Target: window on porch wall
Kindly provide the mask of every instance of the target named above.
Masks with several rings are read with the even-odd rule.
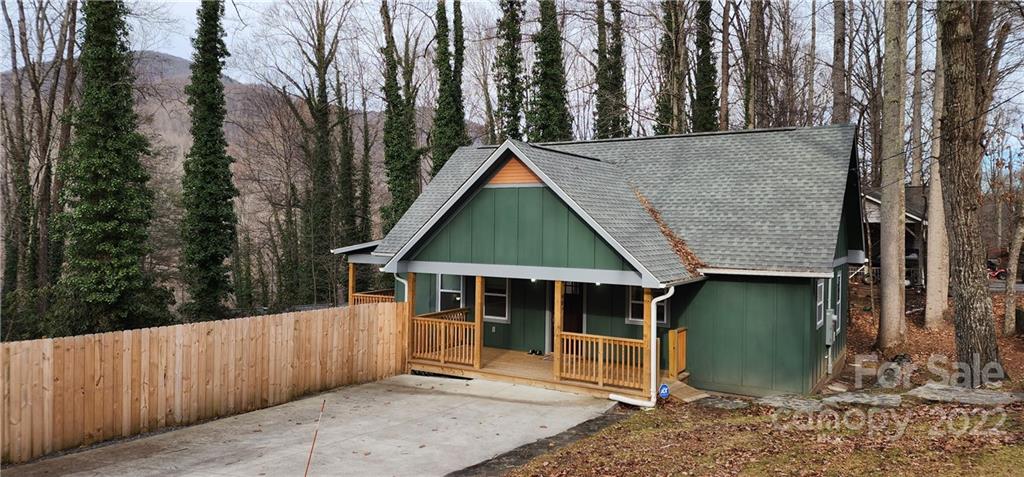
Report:
[[[438,290],[437,311],[461,308],[463,307],[463,281],[461,276],[453,275],[438,275]]]
[[[629,304],[626,322],[630,324],[639,325],[643,325],[644,309],[643,287],[628,287],[629,300]],[[667,304],[667,300],[657,303],[657,310],[656,325],[665,327],[669,326]],[[652,289],[652,299],[662,295],[666,291],[659,289]]]
[[[509,301],[508,296],[509,280],[504,278],[484,278],[484,321],[492,322],[505,323],[509,323]]]

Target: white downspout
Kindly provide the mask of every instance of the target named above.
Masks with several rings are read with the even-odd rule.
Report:
[[[408,284],[407,280],[401,278],[397,272],[393,274],[394,278],[403,285],[403,286],[405,301],[408,302],[408,295],[409,293]]]
[[[657,400],[657,377],[660,370],[659,360],[657,354],[658,347],[657,322],[657,305],[661,302],[673,296],[675,287],[671,285],[666,293],[652,300],[650,314],[652,320],[653,320],[649,346],[650,353],[649,357],[651,365],[650,384],[650,395],[648,400],[643,400],[620,395],[613,393],[609,395],[609,399],[640,407],[651,408],[655,407]]]

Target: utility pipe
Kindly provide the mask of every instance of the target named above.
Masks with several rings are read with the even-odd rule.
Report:
[[[640,407],[649,408],[655,407],[657,400],[657,378],[660,368],[657,352],[658,348],[657,344],[658,340],[657,331],[657,305],[661,302],[673,296],[675,287],[671,285],[666,293],[652,300],[650,315],[653,321],[652,326],[653,329],[650,338],[649,348],[650,354],[648,358],[651,364],[650,385],[650,395],[648,400],[637,399],[612,393],[613,394],[609,394],[609,399]]]

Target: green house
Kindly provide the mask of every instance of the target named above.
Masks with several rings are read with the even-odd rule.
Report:
[[[351,264],[368,263],[396,276],[395,300],[412,302],[407,355],[411,369],[467,376],[500,377],[552,387],[575,386],[596,392],[646,397],[653,389],[648,374],[662,381],[684,378],[695,388],[746,395],[811,392],[844,360],[848,322],[848,265],[864,263],[854,125],[844,125],[537,144],[508,140],[499,146],[459,148],[384,240],[338,249]],[[388,291],[349,295],[353,303]]]

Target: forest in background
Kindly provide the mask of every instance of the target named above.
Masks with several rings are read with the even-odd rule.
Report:
[[[928,213],[932,223],[957,225],[949,267],[928,272],[953,278],[954,303],[978,303],[980,281],[956,270],[984,259],[991,247],[1018,254],[1024,235],[1021,153],[1024,79],[1021,75],[1024,12],[1019,2],[860,2],[837,0],[532,1],[458,2],[299,0],[274,4],[222,3],[220,35],[226,50],[221,66],[239,79],[223,77],[225,148],[230,157],[237,230],[222,266],[228,289],[217,303],[225,309],[202,319],[338,302],[348,284],[332,248],[382,237],[458,145],[497,143],[509,137],[533,141],[576,140],[856,122],[863,189],[881,191],[883,200],[883,285],[903,274],[903,185],[932,185],[940,176],[940,157],[956,153],[951,162],[966,175],[951,178],[953,192],[934,187]],[[63,217],[61,162],[76,161],[74,113],[82,102],[79,56],[84,47],[83,5],[76,1],[19,0],[4,2],[3,117],[3,340],[62,333],[62,327],[48,325],[67,264],[58,217]],[[191,320],[180,306],[193,300],[183,265],[184,167],[191,146],[188,61],[147,51],[174,22],[155,2],[125,4],[125,43],[134,52],[132,92],[139,129],[151,146],[140,158],[155,200],[139,265],[168,312],[160,320]],[[903,290],[883,288],[882,329],[879,346],[890,349],[900,342]],[[942,128],[951,93],[970,97],[952,127]],[[933,220],[968,207],[971,194],[982,199],[981,215]],[[964,52],[943,52],[941,30],[947,24],[956,31],[945,39],[970,43]],[[947,314],[945,300],[931,299],[932,322]],[[359,277],[361,289],[382,278],[368,271]],[[986,310],[964,306],[962,316],[978,318]],[[956,54],[953,71],[941,59]],[[955,256],[969,242],[971,256]]]

